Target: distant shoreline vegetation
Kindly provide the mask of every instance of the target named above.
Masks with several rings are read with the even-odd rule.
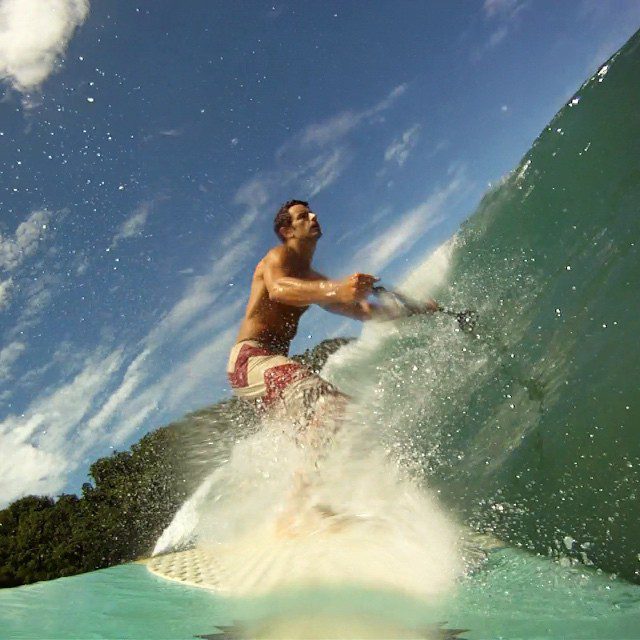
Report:
[[[150,555],[157,539],[186,499],[230,449],[236,439],[257,427],[256,418],[251,409],[236,399],[229,399],[189,414],[182,419],[148,433],[129,449],[97,460],[89,468],[90,482],[83,484],[81,495],[63,494],[56,499],[49,496],[28,496],[18,499],[0,512],[0,588],[14,587],[95,570],[132,561]],[[337,338],[324,341],[296,358],[314,371],[319,371],[329,356],[351,339]]]

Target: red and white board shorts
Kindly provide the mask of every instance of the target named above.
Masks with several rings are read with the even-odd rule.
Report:
[[[313,410],[318,399],[324,396],[340,393],[335,387],[302,365],[283,355],[274,353],[255,340],[245,340],[237,343],[231,351],[227,368],[227,374],[235,395],[244,400],[255,403],[260,410],[266,410],[280,406],[291,412],[307,414]]]

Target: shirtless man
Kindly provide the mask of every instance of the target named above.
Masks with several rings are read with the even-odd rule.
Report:
[[[304,200],[290,200],[281,207],[274,220],[274,229],[282,244],[271,249],[258,264],[254,272],[248,304],[235,345],[231,352],[227,369],[229,379],[235,394],[242,399],[254,402],[260,411],[283,405],[288,411],[303,412],[305,422],[311,420],[319,399],[331,397],[340,405],[346,398],[332,385],[288,357],[289,346],[297,331],[300,318],[311,304],[318,304],[329,311],[364,321],[385,314],[381,306],[366,301],[377,278],[368,274],[356,273],[343,279],[332,280],[313,270],[311,262],[322,232],[317,217]],[[425,313],[437,310],[437,304],[430,300],[424,307]]]

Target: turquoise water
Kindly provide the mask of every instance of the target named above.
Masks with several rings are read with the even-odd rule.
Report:
[[[354,589],[329,589],[277,594],[260,600],[235,602],[221,598],[205,590],[183,586],[155,577],[143,565],[128,565],[0,592],[0,619],[4,638],[185,638],[216,633],[222,625],[234,625],[239,633],[263,619],[308,613],[326,615],[338,621],[352,613],[363,615],[380,627],[392,620],[400,620],[414,629],[455,628],[468,630],[460,635],[464,638],[576,638],[636,638],[640,627],[640,587],[581,568],[572,568],[510,549],[492,551],[487,564],[460,583],[457,594],[430,608],[400,596]]]

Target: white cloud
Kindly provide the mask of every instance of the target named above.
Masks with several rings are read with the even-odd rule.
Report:
[[[10,458],[0,468],[0,507],[20,497],[30,494],[55,494],[62,490],[66,481],[67,466],[65,453],[50,453],[27,442],[16,440],[11,433],[0,433],[0,450],[10,453]]]
[[[63,486],[68,473],[78,465],[90,442],[82,442],[83,421],[105,389],[122,362],[123,354],[119,349],[106,354],[97,351],[86,358],[83,369],[61,386],[35,399],[21,415],[11,415],[0,423],[0,449],[11,452],[11,456],[0,468],[0,501],[10,501],[27,493],[36,491],[49,493],[57,491]]]
[[[151,331],[145,340],[147,346],[154,349],[166,342],[173,342],[177,336],[184,336],[186,328],[192,324],[197,317],[212,307],[214,303],[237,274],[240,267],[250,253],[254,242],[252,237],[233,247],[214,263],[210,271],[204,275],[192,279],[187,290],[183,296]]]
[[[110,248],[114,248],[120,241],[140,236],[145,225],[150,212],[152,211],[153,202],[147,201],[140,204],[134,211],[130,217],[123,222],[113,239]]]
[[[245,240],[214,262],[206,274],[193,279],[182,297],[141,342],[137,353],[127,353],[123,348],[109,349],[102,347],[90,354],[72,354],[73,365],[62,383],[41,392],[21,414],[8,416],[0,424],[0,449],[12,452],[11,462],[0,467],[0,501],[10,501],[28,493],[55,493],[63,488],[69,475],[82,464],[88,454],[100,454],[106,446],[119,444],[140,428],[154,411],[187,410],[198,392],[203,403],[209,396],[209,383],[214,376],[224,371],[224,355],[233,341],[240,308],[245,299],[230,300],[216,309],[215,302],[228,288],[228,279],[236,276],[252,244],[252,240]],[[0,371],[7,370],[24,349],[18,343],[0,353]],[[167,368],[167,352],[171,352],[172,364]],[[59,357],[72,346],[66,345]]]
[[[519,4],[519,0],[485,0],[483,7],[485,14],[489,18],[502,15],[511,15],[517,8]]]
[[[307,186],[309,197],[313,197],[337,180],[348,163],[346,151],[342,148],[336,148],[331,153],[319,156],[316,160],[310,163],[308,174],[304,179]]]
[[[498,26],[491,33],[488,39],[480,48],[473,52],[472,59],[479,60],[486,51],[494,48],[504,41],[511,31],[518,26],[520,13],[527,7],[528,3],[526,0],[484,0],[483,9],[486,19],[491,23]]]
[[[309,125],[302,133],[300,140],[303,145],[310,145],[325,146],[343,138],[363,122],[369,120],[374,116],[391,107],[398,97],[405,93],[407,86],[403,84],[396,87],[383,99],[370,108],[358,112],[346,111],[330,118],[320,123]]]
[[[350,163],[352,157],[345,139],[357,128],[377,121],[383,111],[391,107],[407,89],[406,83],[394,88],[382,99],[370,107],[359,111],[348,110],[306,127],[282,145],[275,154],[275,162],[280,168],[258,174],[240,186],[233,203],[247,207],[245,212],[232,223],[223,241],[225,246],[231,246],[254,223],[272,200],[275,193],[287,188],[299,193],[296,197],[312,198],[337,180]]]
[[[423,235],[442,221],[445,217],[444,205],[454,195],[468,186],[460,170],[446,186],[434,192],[422,203],[403,214],[380,234],[370,240],[356,252],[353,258],[350,270],[366,270],[375,275],[398,257],[410,250]]]
[[[11,297],[11,293],[13,286],[13,278],[8,279],[0,282],[0,312],[4,309],[9,306],[10,301]]]
[[[384,156],[386,162],[395,161],[399,166],[403,166],[412,151],[416,146],[419,136],[421,127],[419,124],[415,124],[392,142],[386,150]]]
[[[237,191],[234,198],[234,203],[246,207],[245,211],[238,220],[233,220],[224,230],[224,236],[221,241],[224,248],[232,245],[244,235],[265,208],[270,197],[270,193],[275,184],[275,176],[268,174],[264,174],[252,178],[243,184]]]
[[[23,279],[20,284],[22,299],[26,300],[20,310],[20,314],[18,319],[7,335],[9,339],[25,332],[28,328],[33,326],[38,323],[43,313],[53,299],[56,288],[60,286],[60,277],[52,273],[46,273],[35,279]]]
[[[46,236],[51,215],[47,210],[34,210],[27,219],[18,226],[14,235],[7,237],[0,234],[0,269],[12,270],[18,267],[29,257],[36,253],[39,245]]]
[[[506,26],[502,26],[492,33],[487,44],[488,48],[492,48],[496,46],[503,41],[506,37],[508,33],[508,29]]]
[[[75,29],[84,22],[89,10],[89,0],[0,0],[0,78],[8,80],[14,88],[22,92],[27,92],[40,86],[53,71],[58,60],[62,56]]]
[[[15,341],[0,350],[0,381],[8,378],[12,367],[26,348],[25,344],[19,341]]]

